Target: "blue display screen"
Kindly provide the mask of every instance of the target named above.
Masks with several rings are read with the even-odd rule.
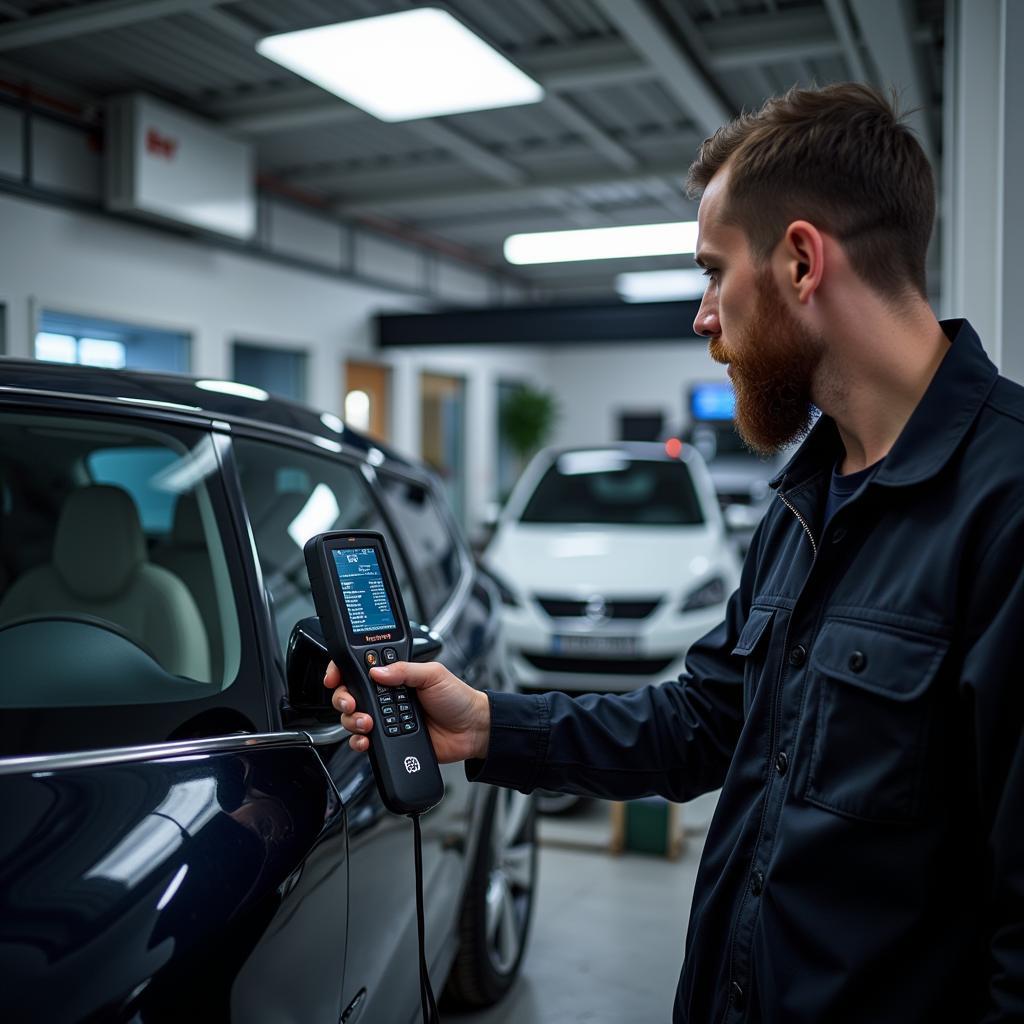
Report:
[[[690,406],[692,420],[713,421],[733,420],[735,405],[735,397],[731,382],[717,382],[692,386],[690,394]]]
[[[335,549],[332,553],[346,611],[353,633],[365,633],[383,629],[396,628],[395,616],[387,593],[376,551],[371,547],[364,548]]]

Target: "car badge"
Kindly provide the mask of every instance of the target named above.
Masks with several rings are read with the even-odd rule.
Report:
[[[584,617],[594,625],[603,624],[609,617],[607,603],[603,597],[599,595],[595,595],[587,600],[584,610]]]

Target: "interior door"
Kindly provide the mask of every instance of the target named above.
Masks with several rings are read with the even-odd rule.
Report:
[[[390,441],[390,369],[385,366],[353,361],[348,361],[345,370],[345,402],[344,421],[354,428],[382,441]]]

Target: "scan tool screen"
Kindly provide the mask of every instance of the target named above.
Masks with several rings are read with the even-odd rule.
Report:
[[[333,554],[337,576],[349,622],[354,633],[364,633],[396,627],[395,615],[388,596],[377,554],[373,547],[334,549]]]

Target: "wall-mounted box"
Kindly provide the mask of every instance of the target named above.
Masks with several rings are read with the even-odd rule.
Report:
[[[256,229],[256,204],[253,147],[230,136],[211,123],[147,96],[135,94],[111,99],[106,110],[106,204],[112,210],[135,213],[184,224],[245,240],[252,238]]]

